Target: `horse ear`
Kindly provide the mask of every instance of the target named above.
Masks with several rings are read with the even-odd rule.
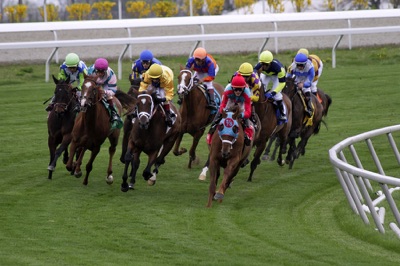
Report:
[[[84,71],[83,75],[84,73],[84,75],[85,80],[88,76]]]
[[[70,76],[68,76],[65,82],[68,84],[70,83]]]
[[[224,124],[222,123],[221,122],[218,126],[218,131],[222,131],[224,128]]]
[[[180,65],[180,70],[183,70],[184,69],[181,63]]]
[[[58,80],[59,81],[54,75],[53,73],[52,76],[52,77],[55,84],[58,84]]]
[[[236,126],[233,126],[232,130],[236,135],[238,133],[239,129],[237,125],[235,125]]]

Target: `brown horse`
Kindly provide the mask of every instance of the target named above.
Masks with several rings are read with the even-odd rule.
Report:
[[[69,159],[66,166],[67,170],[73,172],[76,177],[80,177],[82,174],[80,167],[86,150],[91,150],[91,155],[86,167],[86,174],[82,184],[88,185],[88,178],[93,166],[93,162],[100,151],[101,146],[108,137],[110,142],[109,153],[109,159],[107,171],[106,181],[109,185],[113,182],[112,169],[112,160],[115,153],[120,131],[119,129],[111,130],[110,115],[103,103],[103,98],[104,92],[101,86],[96,83],[97,77],[95,74],[94,76],[85,76],[85,80],[82,87],[81,110],[76,119],[72,134],[72,140],[70,148],[70,154],[74,154],[78,148],[82,148],[77,160],[73,165],[73,160],[72,155]],[[125,108],[129,108],[129,106],[135,104],[134,99],[121,91],[117,91],[113,100],[119,113],[123,112],[120,100],[123,102]]]
[[[285,104],[286,110],[287,122],[278,121],[276,112],[276,108],[272,102],[267,100],[263,92],[263,88],[261,88],[262,92],[260,94],[259,101],[254,104],[255,110],[261,122],[261,130],[259,136],[255,141],[256,149],[253,156],[253,160],[251,162],[251,168],[249,176],[247,181],[252,181],[252,176],[258,165],[261,161],[261,156],[264,150],[269,139],[270,138],[276,135],[281,139],[277,161],[280,166],[284,165],[284,161],[282,158],[282,154],[286,153],[286,147],[289,133],[291,128],[292,122],[292,105],[290,99],[284,94],[282,94],[283,98],[283,103]]]
[[[130,132],[128,145],[124,160],[125,164],[124,171],[122,178],[121,191],[126,193],[129,189],[133,189],[136,181],[136,173],[140,164],[140,154],[143,152],[148,155],[148,163],[142,174],[149,185],[154,185],[156,181],[156,175],[160,166],[165,163],[165,158],[172,148],[180,131],[181,118],[175,106],[170,102],[171,109],[176,115],[176,119],[171,128],[166,125],[165,120],[165,114],[161,104],[155,104],[156,96],[154,96],[156,90],[153,86],[149,86],[147,90],[139,93],[137,97],[137,118],[133,119],[132,128]],[[130,178],[131,177],[130,183],[127,182],[128,176],[128,169],[131,164]],[[155,166],[154,170],[151,169],[154,164]]]
[[[275,159],[276,153],[279,146],[279,138],[276,137],[278,136],[275,136],[271,137],[265,150],[262,160],[271,160],[271,161]],[[322,89],[318,88],[317,91],[317,97],[318,101],[322,104],[323,108],[323,117],[325,117],[328,115],[328,111],[332,101],[331,97],[322,90]],[[272,146],[275,141],[275,145],[271,155],[269,154]],[[325,125],[324,121],[322,121]]]
[[[178,76],[178,84],[177,89],[178,95],[182,103],[179,110],[182,118],[181,127],[181,131],[178,137],[173,152],[177,156],[187,152],[187,149],[180,146],[184,134],[189,133],[193,138],[192,144],[189,153],[189,159],[188,168],[192,168],[192,163],[196,161],[196,149],[200,140],[204,133],[205,129],[213,120],[217,112],[207,108],[208,103],[207,98],[207,93],[205,88],[194,80],[192,71],[181,67],[180,73]],[[224,89],[222,85],[214,82],[215,94],[216,102],[218,97],[223,94]]]
[[[77,103],[75,95],[76,91],[72,87],[69,82],[69,78],[65,81],[56,79],[53,74],[53,80],[56,85],[54,93],[54,107],[49,114],[47,122],[48,132],[48,144],[50,155],[50,162],[48,168],[48,179],[52,179],[52,174],[55,170],[57,161],[60,156],[64,152],[63,162],[66,163],[68,160],[68,145],[70,144],[72,136],[71,135],[72,129],[74,125],[75,115],[74,108]]]
[[[305,147],[308,141],[311,136],[318,133],[321,125],[322,119],[324,113],[324,109],[320,102],[318,101],[317,97],[312,94],[311,99],[314,110],[312,117],[309,120],[305,112],[305,105],[303,96],[301,90],[298,89],[294,77],[290,77],[286,79],[286,85],[283,92],[289,96],[292,102],[293,110],[293,115],[292,127],[289,136],[289,150],[286,158],[286,162],[289,163],[289,170],[293,167],[294,160],[305,153]],[[295,140],[299,137],[301,139],[298,145],[296,146]]]
[[[211,207],[213,199],[219,202],[222,202],[225,192],[239,171],[243,163],[249,155],[251,150],[251,145],[248,146],[244,145],[244,132],[241,119],[238,117],[241,112],[239,108],[236,107],[230,111],[223,111],[222,118],[217,127],[219,133],[214,133],[212,137],[209,156],[209,165],[210,177],[209,194],[207,207]],[[223,178],[218,191],[216,191],[221,167],[224,168],[223,174]]]

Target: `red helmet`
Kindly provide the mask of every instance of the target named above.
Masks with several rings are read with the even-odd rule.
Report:
[[[245,88],[246,86],[246,82],[242,75],[239,74],[234,77],[233,78],[231,82],[231,86],[234,88]]]

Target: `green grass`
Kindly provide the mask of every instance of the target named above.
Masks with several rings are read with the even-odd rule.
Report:
[[[136,190],[122,193],[120,189],[123,166],[118,160],[121,150],[120,144],[114,162],[114,184],[110,186],[105,183],[108,142],[104,144],[89,178],[89,185],[85,187],[80,179],[70,176],[60,159],[51,181],[47,179],[48,160],[46,116],[42,102],[51,96],[55,84],[44,82],[44,65],[0,65],[2,76],[0,83],[1,98],[0,209],[0,265],[214,265],[387,265],[398,265],[400,261],[400,241],[389,228],[390,213],[385,221],[386,235],[375,231],[371,217],[369,225],[365,225],[360,218],[352,212],[329,161],[328,150],[343,139],[369,130],[397,124],[399,119],[400,82],[397,78],[400,50],[396,47],[378,47],[337,51],[337,68],[331,69],[331,50],[312,51],[324,60],[324,71],[319,86],[334,99],[326,121],[329,129],[322,127],[319,134],[310,138],[306,154],[296,161],[292,170],[280,166],[275,162],[263,162],[255,172],[252,183],[247,182],[248,168],[242,169],[221,204],[214,202],[212,209],[205,208],[208,194],[208,182],[201,182],[197,179],[207,155],[205,139],[201,141],[197,153],[201,159],[200,165],[187,170],[188,154],[178,157],[168,155],[166,164],[161,167],[156,186],[150,188],[139,175]],[[248,61],[254,64],[257,60],[257,54],[240,54],[236,55],[215,55],[221,68],[217,81],[225,83],[242,62]],[[383,164],[390,174],[397,175],[398,167],[390,156],[386,142],[377,140],[385,146],[378,149],[378,155],[383,155]],[[186,63],[186,57],[160,57],[177,75],[180,64]],[[124,80],[118,81],[122,90],[127,91],[130,63],[127,59],[124,63]],[[287,66],[290,62],[294,51],[287,51],[276,56]],[[186,135],[183,145],[189,147],[191,139]],[[58,66],[54,63],[50,72],[56,74]],[[142,156],[140,175],[147,158]],[[368,161],[366,148],[361,154],[362,158]],[[111,66],[116,69],[116,62],[112,61]]]

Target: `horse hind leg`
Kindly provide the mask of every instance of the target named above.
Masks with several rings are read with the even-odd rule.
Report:
[[[96,147],[96,148],[92,150],[90,158],[87,164],[86,165],[86,173],[85,177],[83,181],[83,185],[88,185],[88,179],[89,175],[92,170],[93,166],[93,163],[96,157],[100,150],[100,147]]]
[[[209,155],[207,159],[207,160],[203,168],[202,167],[202,172],[200,174],[198,178],[201,181],[205,181],[206,179],[207,173],[209,169],[208,167],[209,165],[209,159],[210,161]]]

